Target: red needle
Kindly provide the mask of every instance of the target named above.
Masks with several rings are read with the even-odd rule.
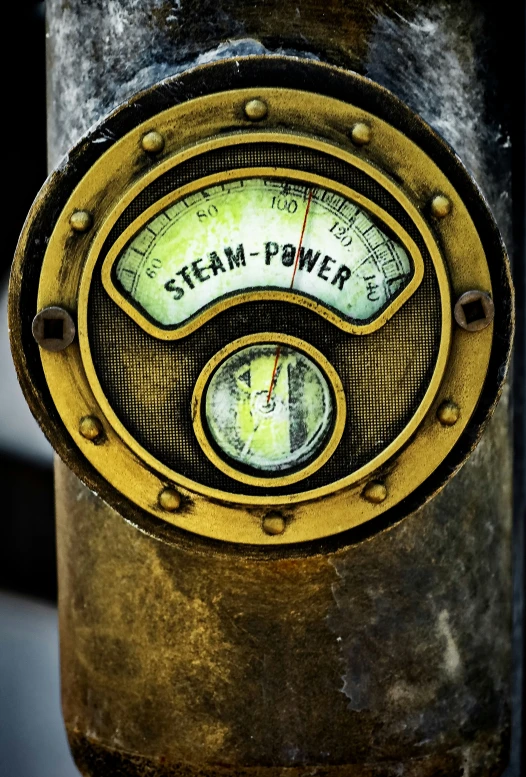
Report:
[[[299,263],[300,254],[305,233],[308,216],[313,195],[313,190],[310,188],[308,195],[306,207],[300,238],[295,257],[291,282],[289,288],[292,289],[294,284],[295,279]],[[276,352],[271,379],[266,401],[267,405],[269,404],[276,379],[277,368],[281,351],[281,346],[278,344]]]

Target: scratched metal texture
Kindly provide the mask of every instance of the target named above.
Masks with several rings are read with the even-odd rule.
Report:
[[[168,544],[135,529],[84,486],[61,463],[56,466],[63,707],[70,742],[82,774],[95,776],[254,775],[302,777],[308,775],[470,777],[501,774],[508,761],[511,592],[511,460],[507,392],[479,445],[462,470],[433,501],[392,528],[345,549],[299,559],[255,559]],[[251,53],[297,53],[358,70],[395,92],[446,138],[473,172],[490,203],[506,240],[510,238],[510,162],[505,90],[497,43],[498,18],[490,3],[298,1],[288,8],[276,0],[197,0],[48,0],[49,104],[49,159],[52,167],[89,126],[137,90],[200,61]]]

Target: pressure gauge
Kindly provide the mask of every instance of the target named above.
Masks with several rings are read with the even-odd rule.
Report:
[[[256,546],[287,546],[334,537],[346,542],[358,526],[374,531],[414,510],[442,486],[470,451],[499,393],[510,344],[511,295],[505,253],[491,217],[476,187],[454,154],[433,131],[389,93],[360,76],[315,63],[271,57],[220,62],[168,80],[130,101],[89,134],[47,184],[35,205],[19,246],[12,287],[11,323],[15,353],[27,398],[55,447],[77,474],[129,519],[146,529]]]
[[[210,315],[240,301],[244,293],[278,291],[282,300],[313,307],[313,301],[323,315],[350,332],[376,329],[399,308],[421,282],[423,271],[422,257],[407,233],[371,202],[368,207],[379,215],[379,222],[342,187],[320,180],[301,181],[295,171],[270,171],[263,177],[251,177],[254,171],[240,170],[218,178],[221,182],[178,197],[173,204],[164,204],[143,226],[144,217],[126,231],[106,260],[104,279],[107,292],[146,328],[162,337],[179,338],[193,329],[206,308]]]
[[[264,476],[269,487],[304,479],[309,474],[326,463],[339,444],[345,425],[345,392],[336,372],[327,360],[304,341],[275,333],[266,335],[267,341],[259,335],[236,340],[211,360],[198,380],[194,393],[194,415],[197,436],[209,458],[220,468],[230,459],[229,475],[235,478],[262,485]]]

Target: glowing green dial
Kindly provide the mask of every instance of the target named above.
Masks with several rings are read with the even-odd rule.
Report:
[[[294,468],[314,458],[324,446],[333,427],[335,407],[333,397],[326,377],[317,365],[306,355],[290,347],[280,347],[277,360],[277,346],[271,342],[245,347],[228,358],[216,369],[208,384],[204,406],[206,425],[217,448],[236,462],[251,468],[268,472],[280,472]]]
[[[414,280],[415,266],[410,253],[361,206],[332,190],[299,182],[268,178],[247,178],[200,189],[166,208],[143,226],[119,254],[113,268],[113,285],[133,308],[161,329],[180,330],[205,310],[225,300],[263,290],[309,299],[319,306],[331,311],[336,323],[361,327],[378,318]],[[298,252],[298,242],[308,197],[312,200],[303,242]],[[297,273],[291,290],[291,275],[297,252]]]

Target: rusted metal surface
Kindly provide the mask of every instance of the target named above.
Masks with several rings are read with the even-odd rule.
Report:
[[[490,490],[480,488],[507,459],[507,438],[501,423],[507,411],[502,404],[479,448],[451,486],[424,509],[370,541],[336,553],[303,559],[262,561],[229,555],[208,555],[164,544],[136,530],[77,481],[61,462],[57,468],[57,488],[63,699],[65,720],[74,751],[86,774],[151,774],[211,774],[305,774],[306,767],[327,774],[374,775],[406,774],[423,775],[497,774],[505,762],[507,738],[510,604],[507,595],[510,574],[509,491],[504,477]]]
[[[511,466],[508,407],[503,400],[475,453],[457,476],[432,502],[394,527],[350,548],[304,558],[263,560],[162,541],[137,530],[80,483],[62,463],[57,464],[57,503],[63,701],[66,726],[78,765],[84,775],[265,775],[434,776],[499,775],[506,766],[509,726]],[[399,95],[446,137],[473,170],[493,208],[505,237],[509,236],[509,166],[503,125],[485,110],[484,72],[473,65],[486,56],[490,39],[486,6],[464,4],[390,3],[299,2],[286,13],[281,3],[203,2],[181,6],[171,2],[99,2],[49,1],[50,159],[52,165],[93,121],[137,90],[202,58],[279,49],[305,53],[361,70]]]

